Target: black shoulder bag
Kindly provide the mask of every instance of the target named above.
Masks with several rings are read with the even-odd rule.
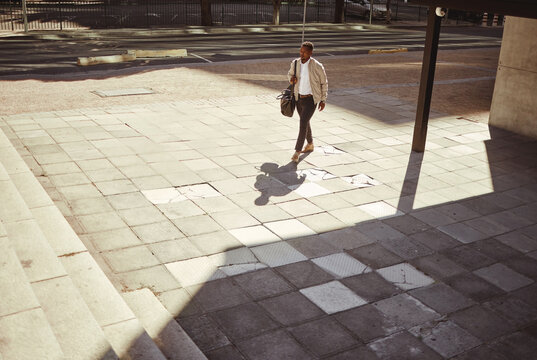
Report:
[[[292,117],[294,112],[296,103],[294,95],[294,84],[290,84],[288,88],[284,89],[281,94],[276,98],[280,100],[281,112],[284,116]],[[296,77],[297,60],[295,60],[294,65],[294,76]]]

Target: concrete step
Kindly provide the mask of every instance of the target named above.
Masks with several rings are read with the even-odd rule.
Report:
[[[0,292],[2,296],[0,303],[0,358],[4,360],[39,359],[64,359],[64,354],[42,309],[35,295],[15,252],[11,247],[6,231],[0,221]]]
[[[29,358],[74,359],[145,359],[165,360],[164,356],[144,330],[135,316],[105,275],[37,180],[2,131],[0,132],[0,219],[3,224],[2,231],[6,234],[4,242],[12,248],[12,262],[18,263],[25,277],[24,281],[19,277],[17,281],[25,292],[32,295],[27,299],[33,299],[31,313],[25,314],[18,326],[32,333],[34,324],[25,319],[39,321],[43,328],[48,327],[47,340],[41,346],[55,353],[49,357],[35,356]],[[12,353],[1,351],[2,359],[17,359],[26,358],[25,348],[17,345],[11,349]],[[20,344],[19,334],[7,340],[12,344]]]
[[[161,303],[149,289],[144,288],[142,289],[122,294],[127,303],[136,315],[147,332],[158,346],[166,357],[173,360],[204,360],[208,359],[204,355]]]

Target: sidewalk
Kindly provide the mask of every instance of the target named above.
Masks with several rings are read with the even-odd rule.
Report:
[[[95,106],[2,116],[0,125],[98,264],[129,304],[129,297],[149,289],[209,359],[447,359],[530,358],[536,350],[537,290],[537,142],[438,111],[431,114],[426,154],[410,154],[415,105],[402,99],[409,87],[374,87],[399,83],[387,74],[385,80],[353,87],[341,85],[331,92],[326,110],[314,115],[312,126],[316,151],[303,156],[297,167],[290,163],[298,120],[281,117],[271,88],[249,95],[143,103],[141,98],[126,100],[126,105]],[[230,91],[239,81],[226,79]],[[397,97],[380,93],[398,89]]]

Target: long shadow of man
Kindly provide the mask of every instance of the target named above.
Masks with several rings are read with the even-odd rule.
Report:
[[[280,166],[275,163],[265,163],[261,165],[260,170],[263,174],[258,175],[256,179],[255,188],[261,192],[260,196],[255,201],[255,205],[262,206],[267,204],[271,196],[285,196],[302,184],[306,180],[306,175],[299,176],[297,173],[296,163],[291,162],[283,166]],[[290,188],[292,185],[293,189]]]

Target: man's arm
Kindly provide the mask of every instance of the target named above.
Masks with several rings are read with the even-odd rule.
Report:
[[[320,80],[321,92],[321,99],[318,106],[319,110],[320,111],[324,110],[327,98],[328,84],[326,73],[323,65],[319,63],[320,67],[319,76]]]
[[[294,65],[296,60],[291,62],[290,68],[288,72],[288,79],[291,84],[295,84],[297,81],[296,75],[295,72],[295,67]]]

